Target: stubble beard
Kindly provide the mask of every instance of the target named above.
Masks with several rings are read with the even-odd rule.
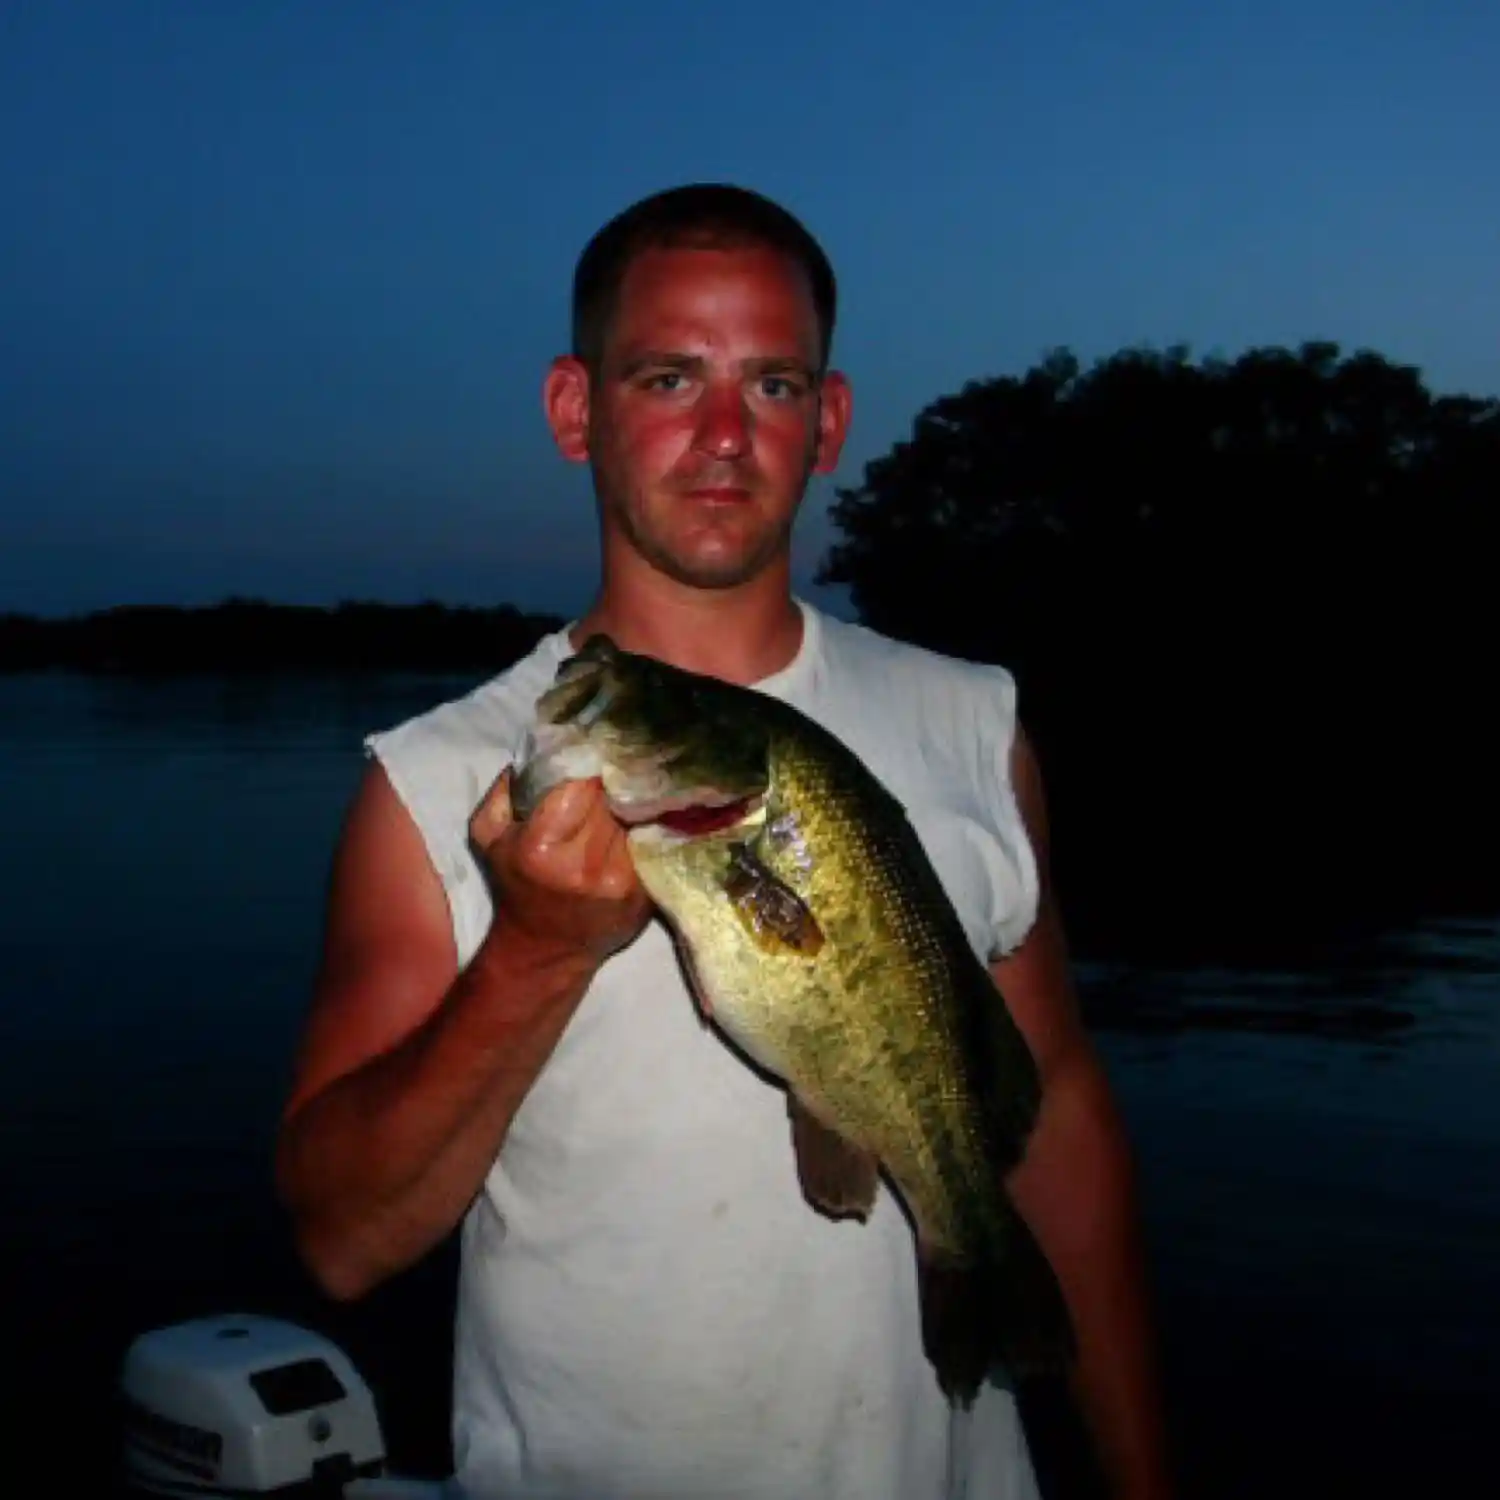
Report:
[[[622,497],[622,491],[628,493],[628,486],[614,484],[604,464],[592,463],[593,482],[601,515],[617,528],[632,550],[656,571],[684,586],[708,591],[737,588],[757,578],[781,556],[789,553],[793,529],[814,470],[814,452],[811,444],[793,503],[782,520],[751,540],[746,550],[708,562],[680,554],[648,526],[640,524],[640,516],[648,512],[645,506],[637,507]]]

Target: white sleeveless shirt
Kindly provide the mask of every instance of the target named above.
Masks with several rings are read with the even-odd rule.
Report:
[[[698,1016],[665,929],[657,922],[602,967],[514,1119],[506,1141],[463,1225],[456,1331],[453,1431],[457,1478],[465,1496],[484,1500],[1035,1500],[1037,1489],[1011,1391],[990,1383],[968,1413],[949,1410],[922,1347],[912,1229],[884,1185],[868,1222],[825,1220],[800,1195],[784,1095],[754,1074]],[[1015,728],[1014,682],[1003,669],[947,659],[826,616],[803,603],[804,637],[795,660],[756,688],[792,703],[842,737],[905,806],[982,959],[1002,955],[1022,941],[1037,912],[1038,874],[1013,793],[1008,764]],[[460,964],[470,962],[492,919],[488,887],[467,846],[467,819],[531,725],[535,701],[571,648],[564,630],[478,690],[366,741],[420,830],[450,902]]]

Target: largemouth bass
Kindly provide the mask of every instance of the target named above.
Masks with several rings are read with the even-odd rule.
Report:
[[[1035,1062],[899,803],[847,746],[796,708],[762,694],[622,651],[598,635],[559,668],[554,685],[538,700],[537,721],[511,784],[514,811],[526,818],[549,788],[565,780],[599,776],[613,813],[629,827],[628,846],[641,882],[669,924],[702,1009],[747,1057],[787,1087],[795,1165],[808,1202],[833,1217],[867,1217],[883,1171],[903,1203],[915,1233],[924,1346],[948,1398],[967,1406],[997,1362],[1018,1374],[1059,1370],[1073,1354],[1072,1328],[1052,1268],[1003,1189],[1006,1175],[1021,1159],[1040,1104]]]

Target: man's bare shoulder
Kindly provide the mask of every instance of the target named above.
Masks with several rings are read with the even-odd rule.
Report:
[[[285,1114],[289,1116],[326,1085],[400,1042],[434,1013],[458,970],[452,924],[444,889],[419,829],[379,763],[369,764],[347,811],[332,861],[320,967]]]

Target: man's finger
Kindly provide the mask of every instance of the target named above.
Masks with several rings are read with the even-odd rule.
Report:
[[[603,893],[617,900],[641,888],[629,847],[627,829],[613,818],[600,853],[600,877]]]
[[[581,832],[604,807],[602,783],[597,779],[562,782],[546,794],[528,819],[526,827],[529,840],[534,847],[551,846],[566,842]]]
[[[489,848],[513,820],[510,790],[513,779],[513,768],[507,764],[471,816],[469,830],[472,841],[481,848]]]

